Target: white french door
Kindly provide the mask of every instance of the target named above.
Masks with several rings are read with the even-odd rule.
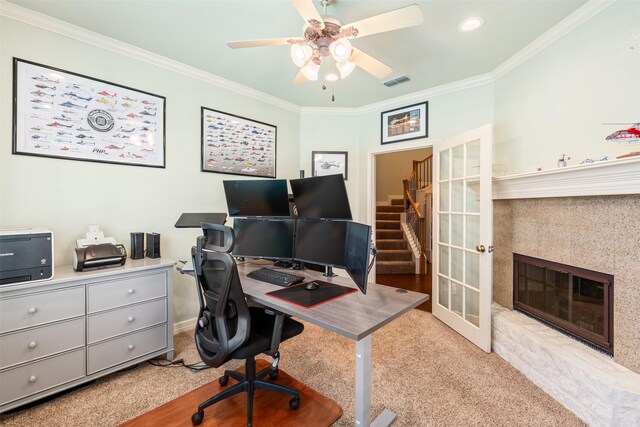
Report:
[[[491,352],[492,253],[492,204],[491,185],[492,163],[491,151],[492,145],[492,126],[489,124],[435,144],[433,148],[434,156],[434,217],[433,240],[433,314],[445,323],[486,352]]]

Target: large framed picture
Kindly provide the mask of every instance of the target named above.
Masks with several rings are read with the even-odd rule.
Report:
[[[410,140],[428,137],[428,102],[417,104],[381,113],[381,143],[384,144]]]
[[[276,150],[277,130],[276,126],[204,107],[201,107],[201,138],[202,142],[201,159],[201,171],[210,172],[272,178],[276,178]]]
[[[337,174],[343,174],[345,180],[348,180],[348,152],[344,151],[312,151],[312,176],[323,176]]]
[[[157,95],[60,69],[20,59],[14,57],[13,66],[14,75],[13,88],[14,103],[13,116],[13,154],[40,156],[56,158],[165,168],[165,98]]]

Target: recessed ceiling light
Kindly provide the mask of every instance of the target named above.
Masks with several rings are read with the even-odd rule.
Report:
[[[468,32],[473,31],[479,28],[484,24],[485,20],[481,17],[471,17],[462,21],[458,26],[458,30],[462,32]]]

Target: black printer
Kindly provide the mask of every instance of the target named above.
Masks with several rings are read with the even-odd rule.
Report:
[[[43,228],[27,228],[24,229],[0,230],[0,285],[22,282],[31,282],[52,279],[54,272],[53,249],[53,234],[50,230]]]

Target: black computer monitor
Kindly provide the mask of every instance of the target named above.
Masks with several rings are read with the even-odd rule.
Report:
[[[371,226],[354,222],[349,222],[347,228],[344,257],[344,268],[356,284],[362,293],[366,295],[369,269],[368,270],[371,248],[371,237],[372,231]]]
[[[352,218],[350,207],[343,175],[338,174],[333,175],[296,179],[290,180],[293,195],[298,215],[298,218],[311,218],[342,219],[351,220]]]
[[[234,217],[256,217],[260,216],[269,217],[289,217],[290,215],[287,186],[287,181],[283,179],[277,179],[275,180],[227,180],[223,181],[229,216]]]
[[[239,257],[284,260],[289,260],[293,259],[294,232],[294,219],[253,219],[234,219],[234,223],[233,227],[235,235],[235,242],[232,254]]]
[[[307,262],[327,266],[344,268],[345,237],[348,222],[344,221],[333,221],[309,219],[298,219],[296,223],[295,250],[294,258],[298,261]]]

